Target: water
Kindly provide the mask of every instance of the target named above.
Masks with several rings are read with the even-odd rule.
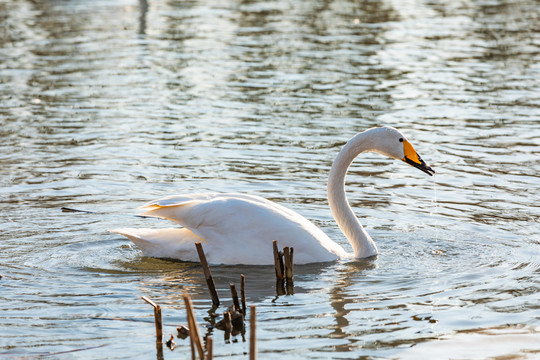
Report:
[[[0,1],[0,196],[2,200],[0,228],[0,356],[7,358],[149,359],[156,356],[151,308],[137,296],[147,295],[163,306],[165,335],[186,322],[182,293],[191,293],[200,324],[209,321],[210,300],[200,266],[142,257],[134,244],[106,230],[118,227],[161,226],[164,222],[133,217],[136,207],[159,196],[192,191],[238,191],[265,196],[303,214],[346,248],[351,249],[333,221],[326,202],[325,184],[330,164],[345,140],[371,126],[394,125],[406,133],[422,157],[438,171],[433,179],[415,169],[371,153],[363,156],[352,165],[347,186],[350,202],[381,250],[377,260],[297,266],[294,295],[277,296],[271,267],[214,266],[214,275],[223,304],[231,304],[227,285],[246,274],[247,300],[258,308],[258,346],[260,358],[352,359],[363,358],[435,358],[480,359],[493,357],[534,358],[539,353],[540,189],[540,61],[539,5],[534,1],[361,1],[227,1],[32,1]],[[221,331],[202,328],[214,337],[216,357],[241,359],[249,349],[239,334],[227,343]],[[177,339],[177,350],[164,352],[165,359],[188,358],[189,342]],[[92,214],[60,212],[63,205],[96,212]]]

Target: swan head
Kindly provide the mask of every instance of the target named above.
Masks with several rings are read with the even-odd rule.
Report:
[[[370,129],[377,132],[376,140],[373,144],[374,148],[371,150],[395,159],[403,161],[412,166],[421,170],[431,176],[436,172],[426,163],[425,163],[408,140],[399,130],[391,127],[384,127],[380,128]]]

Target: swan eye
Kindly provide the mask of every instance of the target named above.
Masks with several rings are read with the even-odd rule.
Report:
[[[399,138],[399,142],[403,142],[405,140],[403,138]]]

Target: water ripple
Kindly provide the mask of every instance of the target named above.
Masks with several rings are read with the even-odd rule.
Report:
[[[431,353],[436,346],[460,348],[455,358],[526,357],[539,349],[529,339],[537,336],[540,213],[538,183],[540,134],[538,90],[539,59],[538,5],[533,1],[420,2],[412,4],[393,1],[276,2],[78,1],[0,1],[0,195],[4,203],[0,219],[1,328],[9,331],[0,338],[0,354],[13,358],[74,351],[86,358],[146,358],[155,356],[150,310],[137,296],[148,295],[163,305],[167,333],[186,320],[180,294],[191,292],[199,320],[209,322],[210,303],[199,266],[142,257],[136,246],[105,231],[119,226],[162,226],[163,222],[130,216],[138,205],[165,194],[192,191],[240,191],[261,195],[297,210],[350,250],[327,209],[326,182],[330,164],[344,142],[357,132],[373,126],[392,125],[404,130],[420,154],[438,171],[434,179],[375,154],[366,154],[352,165],[347,180],[350,203],[377,243],[381,254],[374,260],[297,267],[294,296],[276,296],[272,268],[218,267],[213,272],[220,294],[228,294],[229,283],[246,273],[249,302],[259,306],[259,351],[263,358],[418,358],[415,348]],[[208,330],[217,340],[216,355],[240,359],[248,348],[242,340],[226,344],[217,330]],[[481,351],[465,338],[475,338],[480,345],[494,338],[500,346]],[[62,205],[83,208],[96,214],[61,213]],[[188,351],[189,344],[179,341],[179,351]]]

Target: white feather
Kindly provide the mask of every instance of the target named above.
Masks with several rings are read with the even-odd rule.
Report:
[[[333,241],[317,227],[301,215],[280,205],[258,196],[235,193],[199,193],[169,196],[151,202],[141,207],[144,211],[141,215],[168,219],[180,224],[183,228],[167,229],[135,229],[127,228],[112,230],[129,238],[141,249],[146,256],[177,259],[185,261],[199,261],[194,242],[202,242],[209,264],[231,264],[268,265],[273,264],[272,240],[276,240],[281,248],[287,246],[294,248],[294,263],[301,264],[332,261],[350,257],[360,258],[376,255],[377,249],[373,241],[356,218],[346,199],[344,187],[347,169],[357,155],[365,151],[375,151],[394,158],[403,157],[403,134],[392,128],[374,128],[358,134],[345,145],[338,155],[331,169],[328,186],[329,205],[338,224],[352,245],[355,254],[348,254],[340,245]]]

